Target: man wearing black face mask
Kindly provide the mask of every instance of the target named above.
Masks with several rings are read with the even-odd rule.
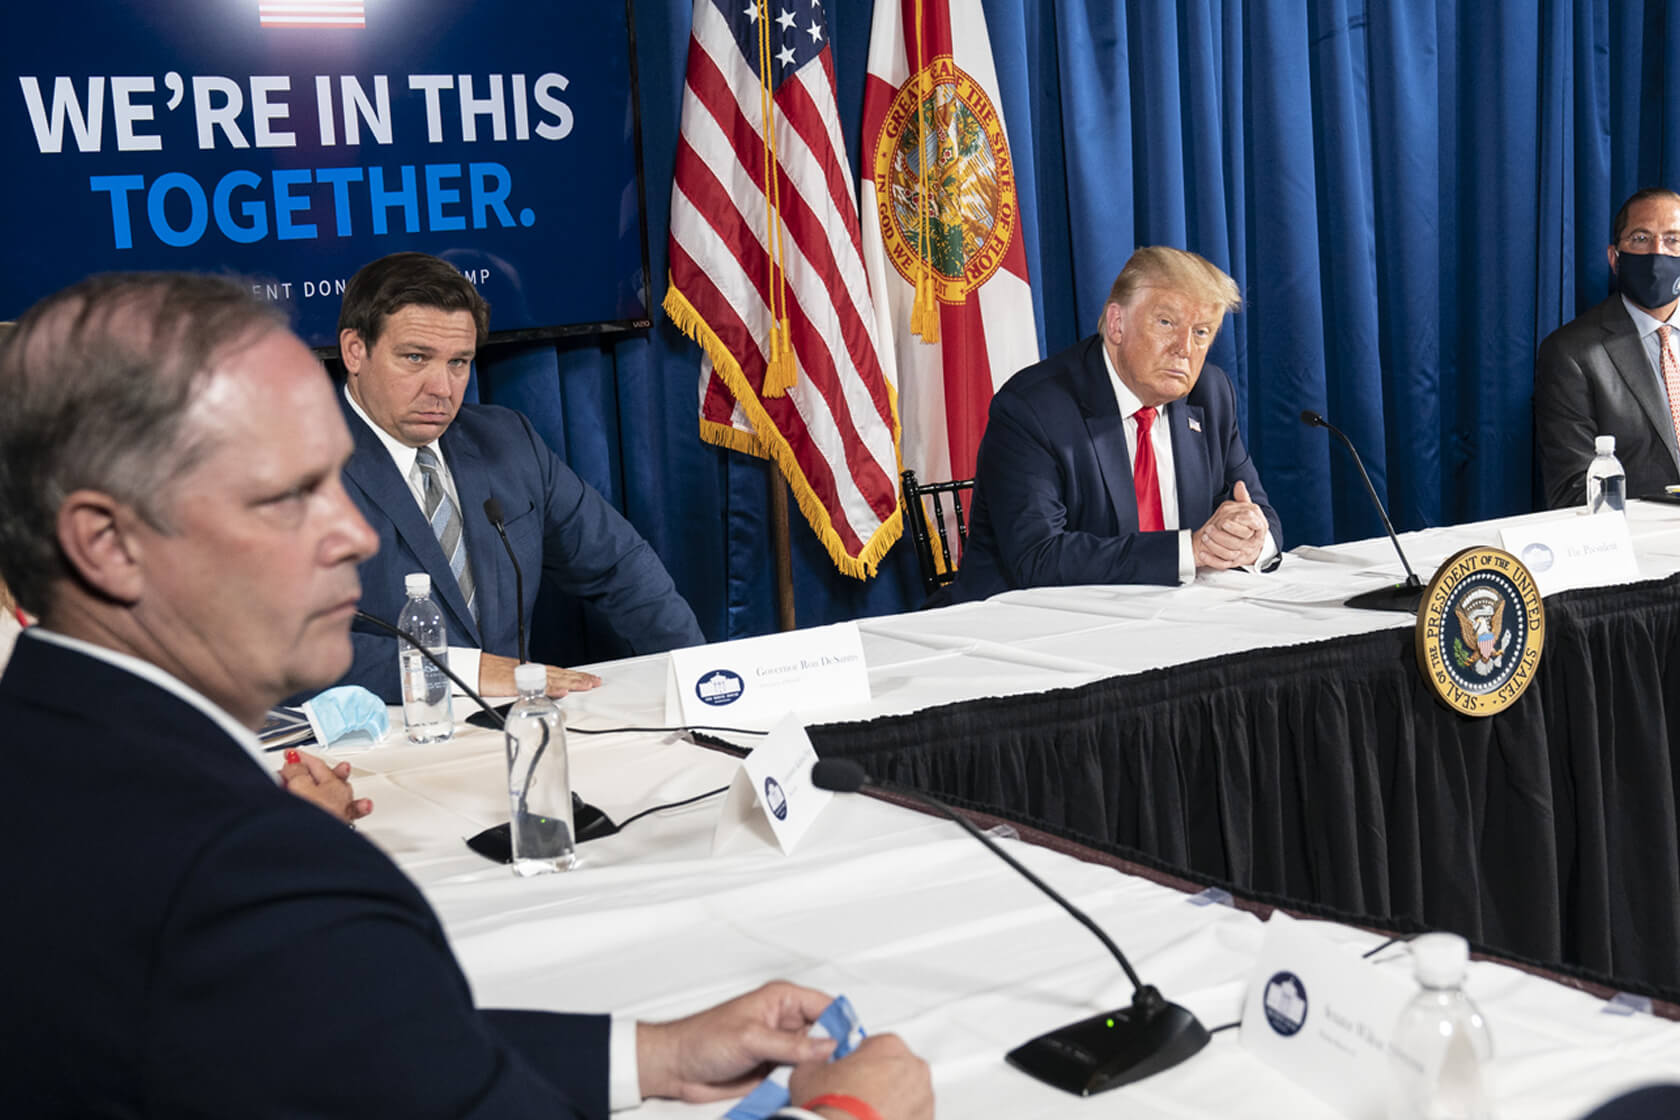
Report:
[[[1632,195],[1617,213],[1608,258],[1619,291],[1546,337],[1538,352],[1534,401],[1537,443],[1546,502],[1553,509],[1584,503],[1585,471],[1595,455],[1595,436],[1614,435],[1617,456],[1626,471],[1628,497],[1649,496],[1680,480],[1680,314],[1680,194],[1664,189],[1644,189]]]

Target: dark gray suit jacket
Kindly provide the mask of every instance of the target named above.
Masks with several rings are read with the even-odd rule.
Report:
[[[1665,396],[1620,295],[1613,295],[1553,332],[1541,344],[1537,358],[1534,401],[1536,440],[1546,504],[1555,509],[1585,502],[1585,471],[1595,455],[1594,437],[1601,434],[1616,436],[1616,454],[1626,472],[1629,498],[1659,493],[1665,485],[1680,483],[1680,456]]]

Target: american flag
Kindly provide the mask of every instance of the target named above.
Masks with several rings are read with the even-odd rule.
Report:
[[[670,281],[664,307],[675,323],[701,344],[700,427],[705,440],[774,459],[784,474],[802,511],[842,572],[860,578],[871,575],[902,529],[896,486],[898,425],[891,359],[865,274],[853,180],[840,131],[826,18],[821,0],[696,0],[671,208]]]
[[[364,0],[260,0],[258,7],[261,27],[294,28],[365,28]]]

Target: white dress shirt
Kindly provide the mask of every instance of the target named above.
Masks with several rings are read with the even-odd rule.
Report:
[[[1170,425],[1167,421],[1167,406],[1159,406],[1151,432],[1151,444],[1155,455],[1164,529],[1178,531],[1179,549],[1178,573],[1181,585],[1193,582],[1196,572],[1192,539],[1193,529],[1180,526]],[[1137,455],[1139,425],[1135,415],[1144,405],[1120,378],[1106,346],[1101,344],[1104,361],[1124,424],[1130,463],[1135,467]],[[1246,570],[1257,570],[1277,554],[1278,549],[1268,527],[1262,550],[1254,568],[1244,566]]]
[[[0,670],[4,669],[16,641],[23,628],[22,624],[10,608],[0,608]]]
[[[1668,320],[1659,320],[1631,302],[1624,294],[1622,301],[1636,328],[1658,388],[1661,400],[1667,402],[1667,390],[1662,369],[1660,328],[1665,325],[1675,329],[1669,345],[1680,347],[1680,324],[1675,321],[1680,318],[1680,305]],[[1680,359],[1680,349],[1676,356]]]
[[[275,781],[279,781],[278,768],[253,730],[245,726],[202,694],[157,666],[140,658],[83,640],[49,630],[41,625],[29,627],[26,640],[40,639],[99,660],[139,677],[170,693],[203,713],[220,727]]]
[[[1151,429],[1151,445],[1154,450],[1164,529],[1178,531],[1178,563],[1179,583],[1184,584],[1192,582],[1196,575],[1191,531],[1180,529],[1171,433],[1165,406],[1160,406]],[[1145,406],[1120,378],[1106,346],[1101,345],[1105,365],[1124,423],[1129,462],[1135,470],[1139,437],[1139,424],[1135,413]]]

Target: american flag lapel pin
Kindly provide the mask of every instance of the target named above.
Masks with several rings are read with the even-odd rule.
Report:
[[[1200,422],[1194,417],[1189,417],[1187,420],[1190,431],[1200,433],[1202,429]]]

